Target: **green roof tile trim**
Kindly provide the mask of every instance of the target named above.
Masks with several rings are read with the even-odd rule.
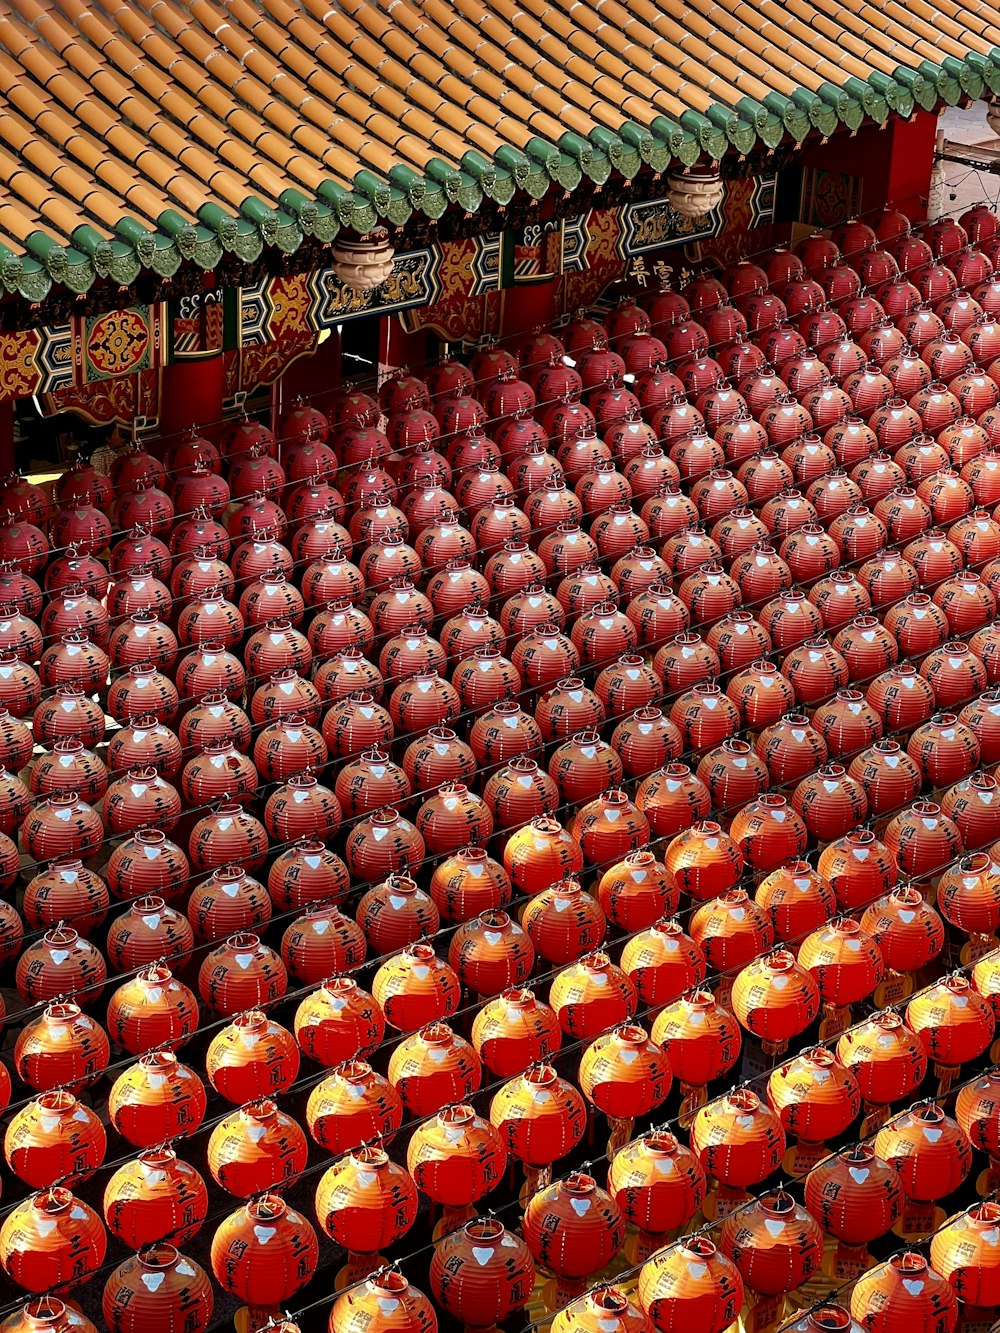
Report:
[[[86,292],[95,280],[96,271],[90,257],[74,247],[63,246],[45,232],[37,231],[28,236],[25,243],[28,251],[43,263],[50,277],[78,295]]]
[[[982,73],[971,64],[966,61],[961,61],[952,56],[944,56],[941,62],[942,68],[952,77],[957,79],[962,93],[977,100],[983,95],[985,83]]]
[[[578,162],[567,154],[560,153],[554,178],[566,191],[572,192],[579,186],[583,178],[583,173]]]
[[[618,139],[608,150],[608,156],[611,161],[612,166],[624,176],[626,180],[631,180],[643,163],[643,157],[639,150],[639,145],[625,143],[625,139]]]
[[[560,150],[575,160],[583,173],[591,180],[590,171],[594,148],[588,139],[583,138],[571,131],[567,131],[559,138],[559,146]]]
[[[199,219],[203,224],[216,232],[225,251],[230,252],[235,251],[238,233],[238,220],[216,204],[206,204],[199,211]],[[326,206],[317,202],[316,209]]]
[[[662,150],[655,137],[650,131],[639,126],[632,122],[625,122],[622,126],[620,131],[623,142],[638,153],[640,162],[651,166],[655,158]]]
[[[753,121],[741,118],[735,110],[718,103],[712,103],[707,109],[708,119],[724,132],[726,140],[740,153],[744,155],[752,150],[757,138],[757,129]]]
[[[965,58],[965,63],[977,73],[983,81],[986,88],[994,95],[1000,92],[1000,68],[985,57],[978,53],[968,53]]]
[[[397,164],[389,171],[389,181],[398,189],[403,192],[412,209],[419,209],[422,204],[426,186],[425,179],[408,166],[404,164]]]
[[[433,220],[439,219],[447,210],[448,202],[444,187],[439,183],[429,178],[425,182],[425,187],[420,206],[420,212],[425,216]],[[364,231],[370,231],[377,222],[376,218]]]
[[[24,289],[24,270],[27,264],[31,264],[40,273],[45,273],[37,261],[24,259],[0,243],[0,282],[5,290],[12,295],[20,295],[30,300],[41,299],[41,297],[29,296]],[[44,278],[50,283],[47,273]]]
[[[118,286],[129,286],[139,275],[142,265],[135,249],[122,240],[107,240],[88,225],[83,224],[74,230],[71,238],[75,247],[91,258],[97,277],[112,279]]]
[[[546,170],[540,164],[533,164],[526,177],[523,188],[531,197],[537,201],[542,199],[548,191],[551,178]]]
[[[502,168],[497,167],[496,172],[496,178],[490,196],[492,200],[502,207],[510,203],[516,193],[516,185],[512,173]]]
[[[521,147],[503,145],[492,158],[470,147],[457,164],[431,156],[420,170],[401,163],[390,167],[387,178],[366,167],[356,173],[349,187],[327,179],[312,194],[290,183],[275,204],[252,195],[244,200],[236,217],[220,203],[204,204],[194,220],[169,207],[150,225],[124,215],[110,238],[84,221],[63,240],[40,229],[29,235],[23,256],[0,244],[0,281],[6,291],[40,301],[55,282],[81,294],[100,278],[128,288],[144,270],[169,278],[185,260],[211,270],[226,251],[250,263],[269,245],[291,255],[308,235],[329,244],[343,228],[364,235],[382,219],[402,227],[416,211],[434,220],[455,204],[471,215],[488,199],[505,206],[520,191],[537,200],[556,182],[563,190],[574,192],[584,179],[602,185],[614,171],[630,180],[645,164],[659,174],[675,164],[690,166],[705,158],[718,162],[730,148],[745,156],[758,145],[773,150],[786,138],[799,145],[812,129],[828,138],[840,123],[855,132],[866,120],[882,125],[891,113],[909,118],[916,105],[931,112],[937,105],[1000,93],[1000,46],[987,55],[975,51],[893,69],[891,76],[873,70],[865,80],[850,76],[823,83],[815,90],[798,85],[787,95],[772,91],[760,101],[745,95],[733,106],[714,101],[701,112],[684,111],[678,120],[658,114],[649,126],[627,119],[616,128],[599,126],[584,135],[568,128],[555,144],[537,136]]]
[[[844,90],[853,98],[859,101],[864,112],[868,117],[877,123],[883,123],[889,111],[885,93],[878,90],[873,84],[865,82],[853,76],[849,76],[845,81]]]
[[[159,277],[168,278],[176,272],[182,262],[180,251],[170,236],[163,231],[151,232],[130,217],[125,217],[117,224],[116,233],[133,246],[143,266]],[[254,234],[259,235],[254,227]]]
[[[838,121],[836,113],[832,107],[828,106],[818,94],[802,88],[793,90],[792,99],[807,114],[810,125],[814,128],[825,138],[835,131]]]
[[[800,144],[809,132],[810,122],[808,114],[796,102],[772,91],[765,98],[765,104],[772,113],[779,118],[784,129],[791,137],[796,144]]]
[[[588,178],[596,185],[601,186],[609,179],[614,166],[606,153],[595,148],[592,153],[588,174]]]
[[[919,67],[920,71],[925,74],[934,87],[939,98],[943,100],[949,105],[955,105],[962,96],[962,89],[958,78],[948,72],[943,65],[936,65],[927,60],[923,60]]]
[[[497,170],[494,164],[490,162],[477,151],[470,148],[463,156],[460,164],[463,170],[476,180],[485,197],[492,198],[496,182]]]
[[[53,281],[46,267],[36,259],[16,255],[5,246],[0,246],[0,277],[6,290],[21,297],[28,302],[35,303],[42,301],[51,291]]]

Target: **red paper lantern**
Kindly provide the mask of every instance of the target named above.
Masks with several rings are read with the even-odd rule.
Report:
[[[738,1269],[706,1236],[696,1235],[661,1250],[643,1266],[639,1278],[639,1300],[659,1333],[679,1333],[695,1321],[698,1328],[706,1333],[720,1333],[733,1322],[743,1305],[744,1285]]]
[[[76,1198],[67,1188],[55,1187],[34,1195],[8,1212],[0,1229],[0,1262],[10,1278],[22,1289],[37,1292],[71,1289],[100,1267],[105,1258],[107,1239],[103,1224],[91,1207]]]
[[[314,1229],[308,1221],[276,1195],[265,1194],[232,1214],[219,1225],[212,1240],[211,1257],[213,1273],[221,1286],[248,1305],[269,1306],[281,1305],[312,1277],[318,1261],[318,1245]]]
[[[112,1234],[130,1248],[138,1250],[162,1240],[181,1245],[199,1231],[208,1212],[208,1195],[204,1180],[194,1168],[178,1158],[171,1148],[148,1149],[118,1169],[108,1182],[103,1196],[103,1210],[105,1222]]]

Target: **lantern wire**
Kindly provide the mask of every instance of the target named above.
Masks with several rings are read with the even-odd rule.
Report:
[[[268,1008],[274,1005],[283,1003],[295,998],[298,993],[306,994],[310,993],[317,988],[314,984],[306,987],[303,987],[301,992],[293,991],[282,997],[259,1007],[264,1008]],[[574,1049],[581,1048],[590,1043],[594,1038],[589,1036],[588,1038],[573,1042],[569,1046],[563,1047],[561,1053],[565,1054],[565,1053],[573,1051]],[[546,976],[542,976],[530,979],[524,983],[526,986],[531,987],[540,984],[545,980],[555,974],[558,969],[553,968]],[[753,1082],[758,1081],[762,1078],[766,1077],[768,1070],[761,1073],[756,1075],[755,1075],[753,1079],[747,1080],[744,1084],[737,1085],[730,1091],[735,1091],[737,1087],[741,1087],[750,1086]],[[473,1094],[473,1097],[477,1097],[490,1091],[491,1087],[503,1084],[506,1080],[498,1080],[495,1084],[489,1085],[485,1088],[479,1090]],[[478,1004],[472,1004],[458,1011],[459,1012],[451,1017],[457,1017],[474,1010],[478,1009]],[[568,808],[574,808],[579,806],[580,802],[565,802],[557,808],[557,813]],[[326,1167],[329,1163],[324,1162],[315,1164],[313,1168],[308,1168],[304,1174],[311,1174],[316,1170]],[[702,985],[712,986],[713,981],[718,981],[720,979],[720,974],[714,974],[714,976],[706,978]],[[549,575],[543,580],[547,583],[556,577],[565,577],[564,573],[561,571],[556,571]],[[357,969],[352,969],[352,972],[357,971],[361,971],[364,966],[372,966],[377,960],[373,959],[368,961],[364,964],[358,965]],[[320,1074],[313,1076],[314,1080],[318,1082],[324,1078],[329,1076],[329,1071],[323,1070]],[[282,914],[273,920],[280,920],[282,916],[286,915],[291,916],[298,914],[301,915],[301,909],[297,909],[297,913],[293,911],[286,914]],[[184,558],[190,553],[177,553],[171,556],[172,560]],[[587,663],[583,665],[588,669],[595,668],[601,665],[600,663]],[[635,934],[642,933],[640,932],[633,932],[633,935],[625,937],[625,939],[616,941],[619,944],[627,942],[627,939],[633,938]],[[685,358],[683,357],[677,357],[673,358],[667,358],[667,363],[674,363]],[[537,692],[538,686],[533,689],[528,689],[523,691],[524,694],[533,694]],[[218,942],[206,942],[205,944],[197,946],[198,948],[209,947]],[[116,1164],[110,1163],[102,1165],[101,1170],[112,1169],[110,1168]],[[210,803],[202,807],[198,807],[206,810],[212,808],[215,803]],[[604,563],[605,561],[609,561],[614,557],[600,557],[600,563]],[[21,1015],[15,1014],[10,1017],[16,1018],[32,1011],[30,1010],[24,1010]],[[398,741],[406,737],[392,737],[392,743],[398,743]],[[675,1120],[666,1122],[667,1125],[675,1124],[682,1117],[677,1117]],[[273,844],[269,849],[269,853],[280,848]],[[544,407],[547,404],[537,404],[534,410],[538,410]],[[346,467],[342,469],[337,469],[337,471],[344,470],[342,471],[356,470],[352,467]],[[211,1026],[221,1025],[227,1021],[224,1017],[218,1024],[213,1023]],[[415,793],[406,799],[409,801],[422,793]],[[22,866],[22,871],[31,869],[31,862],[26,866]],[[51,551],[48,553],[49,559],[53,555],[58,554],[58,551]],[[859,906],[858,908],[851,908],[853,914],[862,909]],[[226,1117],[220,1117],[219,1120],[212,1122],[213,1125],[218,1123]],[[420,862],[422,864],[437,858],[428,857],[425,862]],[[696,910],[697,904],[687,909],[691,911]],[[514,1206],[514,1202],[513,1200],[511,1204],[502,1206],[505,1208]],[[287,1091],[292,1091],[299,1084],[293,1084],[291,1088]],[[64,548],[67,552],[75,548],[69,546]],[[205,1129],[212,1127],[209,1125],[204,1125],[200,1128]],[[123,1158],[122,1163],[133,1159],[129,1158]],[[20,1303],[12,1307],[13,1309],[20,1308]],[[419,448],[419,444],[414,446],[408,446],[408,448]],[[175,520],[183,517],[183,515],[176,515]],[[954,862],[950,863],[953,864],[962,858],[956,857]],[[774,650],[774,655],[784,650]],[[359,820],[364,818],[364,815],[355,817]],[[8,1113],[16,1109],[12,1107],[8,1109]],[[44,864],[44,862],[36,862],[35,865],[39,865]],[[422,1122],[418,1120],[413,1122],[414,1125]],[[644,647],[648,648],[648,645],[639,645],[640,648]],[[837,1039],[844,1034],[843,1033],[837,1034]],[[588,1166],[594,1165],[594,1162],[585,1164]],[[665,842],[669,840],[665,838],[659,841]],[[901,542],[897,545],[903,546],[905,542]],[[198,877],[193,875],[189,878],[194,879]],[[864,563],[860,560],[852,563]],[[963,972],[967,968],[963,968],[958,970]],[[531,896],[530,895],[521,895],[526,898]],[[791,943],[794,941],[784,941],[784,943]],[[862,1026],[863,1022],[856,1025],[854,1026]],[[300,563],[305,564],[310,562],[304,561]],[[314,610],[316,610],[321,608],[308,608]],[[263,626],[259,626],[255,628],[266,628]],[[623,714],[622,717],[627,716],[630,714]],[[410,1126],[403,1126],[404,1130]],[[499,597],[499,594],[495,594],[494,597]],[[609,663],[614,660],[615,659],[609,659]],[[679,695],[682,691],[675,692]],[[109,843],[112,839],[105,840]],[[177,471],[182,471],[187,469],[180,469]],[[196,509],[193,513],[199,513]],[[471,713],[477,710],[469,710]],[[454,928],[458,928],[457,922]],[[285,1185],[291,1182],[283,1182]],[[414,1253],[420,1253],[424,1251],[418,1251]],[[280,785],[280,783],[276,783],[275,786]],[[39,1008],[42,1006],[35,1006],[35,1008]],[[202,1031],[210,1029],[199,1029]],[[428,1119],[432,1119],[434,1117],[427,1117]],[[612,718],[608,720],[614,720],[614,716]],[[92,913],[87,913],[87,915],[92,915]],[[723,1094],[723,1096],[729,1095],[731,1094]],[[400,1260],[400,1262],[405,1262],[405,1260]],[[562,400],[553,400],[557,402]],[[429,442],[433,444],[434,440]],[[476,554],[481,554],[484,552],[480,552]],[[809,701],[813,703],[818,701]],[[437,790],[437,788],[433,788],[432,790]],[[914,881],[905,881],[909,883]],[[80,628],[86,629],[85,626]],[[594,386],[599,388],[602,386]],[[189,645],[193,647],[197,645]],[[432,1247],[424,1247],[426,1249]],[[313,1308],[312,1306],[305,1308]],[[416,734],[423,734],[421,733],[413,733]],[[436,935],[434,939],[438,938]],[[325,1302],[318,1302],[321,1304]],[[695,572],[694,570],[689,572]],[[737,668],[738,670],[743,668]],[[849,1031],[854,1029],[848,1029]],[[828,1040],[834,1040],[833,1038]],[[823,1044],[822,1042],[817,1044]],[[882,896],[881,894],[877,896]]]

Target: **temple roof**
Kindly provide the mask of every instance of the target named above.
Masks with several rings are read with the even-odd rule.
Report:
[[[127,285],[144,269],[168,277],[184,259],[212,269],[225,251],[251,262],[266,245],[292,252],[307,234],[329,241],[342,227],[363,234],[381,219],[400,225],[414,212],[437,218],[451,203],[474,212],[485,198],[505,204],[518,190],[539,199],[554,180],[564,189],[650,164],[655,170],[820,133],[1000,90],[1000,18],[980,0],[672,0],[441,0],[0,0],[0,280],[8,291],[39,300],[54,280],[82,292],[99,276]]]

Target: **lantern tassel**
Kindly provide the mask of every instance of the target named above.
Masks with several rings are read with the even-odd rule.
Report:
[[[890,1008],[903,1002],[912,994],[914,987],[914,980],[911,973],[902,973],[889,970],[885,975],[873,994],[873,1003],[880,1009]]]
[[[893,1227],[893,1233],[908,1243],[915,1243],[925,1239],[944,1224],[945,1218],[944,1210],[936,1206],[933,1201],[920,1201],[906,1198],[900,1215]]]
[[[348,1250],[348,1262],[337,1274],[335,1281],[335,1289],[339,1291],[351,1286],[369,1277],[372,1273],[385,1267],[388,1262],[382,1254],[367,1254]]]
[[[839,1282],[849,1282],[859,1277],[871,1267],[873,1261],[865,1245],[854,1246],[841,1242],[833,1248],[830,1276]]]
[[[980,1173],[976,1182],[977,1192],[982,1198],[992,1200],[993,1196],[1000,1192],[1000,1158],[990,1156],[988,1168]]]
[[[956,1066],[950,1066],[934,1064],[934,1075],[938,1079],[937,1096],[944,1096],[950,1091],[960,1074],[960,1068]]]
[[[860,1132],[860,1137],[865,1138],[871,1135],[887,1121],[889,1116],[889,1107],[877,1105],[866,1102],[863,1105],[865,1113]]]
[[[849,1006],[838,1006],[826,1002],[823,1006],[819,1029],[819,1037],[821,1041],[831,1040],[845,1031],[851,1024],[851,1010]]]
[[[689,1130],[696,1114],[697,1110],[707,1102],[707,1088],[703,1085],[696,1085],[681,1083],[680,1090],[682,1099],[678,1123],[684,1130]]]
[[[635,1123],[634,1118],[623,1118],[609,1117],[609,1123],[611,1131],[607,1147],[607,1157],[609,1161],[631,1140]]]
[[[753,1296],[749,1295],[736,1324],[737,1329],[742,1333],[768,1333],[777,1328],[783,1319],[785,1304],[784,1293],[772,1296]]]

